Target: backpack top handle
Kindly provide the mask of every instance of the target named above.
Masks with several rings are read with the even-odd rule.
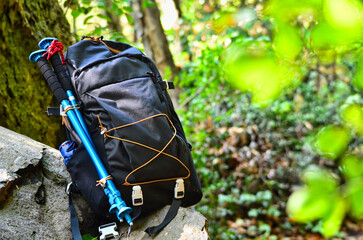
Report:
[[[82,39],[80,40],[84,40],[86,39],[92,41],[98,42],[104,44],[109,50],[115,54],[118,54],[122,52],[122,51],[111,47],[104,41],[103,40],[103,36],[101,36],[97,38],[96,37],[82,36]]]

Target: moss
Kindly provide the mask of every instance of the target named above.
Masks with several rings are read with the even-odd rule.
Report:
[[[0,41],[0,125],[30,137],[34,139],[49,145],[55,147],[59,144],[62,130],[61,123],[61,119],[56,117],[48,117],[45,113],[46,108],[50,106],[58,106],[42,75],[36,64],[28,60],[29,54],[39,48],[37,44],[43,37],[55,36],[67,46],[72,43],[69,25],[64,16],[61,8],[56,0],[44,0],[30,1],[14,0],[12,1],[1,1],[0,6],[0,33],[3,37]]]

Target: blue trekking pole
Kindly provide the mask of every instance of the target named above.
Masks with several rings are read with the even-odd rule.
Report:
[[[124,218],[131,227],[133,224],[130,214],[133,210],[131,208],[126,206],[126,204],[121,197],[121,193],[117,189],[112,180],[112,177],[108,173],[104,166],[95,149],[91,140],[87,136],[74,110],[73,105],[69,101],[66,94],[52,68],[49,64],[46,58],[43,56],[46,50],[37,50],[30,54],[29,60],[37,63],[58,102],[60,102],[63,107],[64,111],[69,119],[84,145],[94,164],[97,170],[98,174],[100,178],[99,183],[102,186],[111,206],[109,211],[112,213],[115,213],[120,222],[122,222]]]
[[[57,52],[63,50],[63,45],[59,42],[57,38],[43,38],[37,45],[42,49],[47,50],[48,58],[52,65],[55,73],[62,86],[66,93],[70,102],[73,106],[77,106],[76,98],[73,93],[73,87],[70,80],[68,75],[59,57]],[[90,141],[92,140],[82,116],[81,112],[76,107],[74,110],[81,125]],[[57,46],[53,49],[47,49],[54,46]]]

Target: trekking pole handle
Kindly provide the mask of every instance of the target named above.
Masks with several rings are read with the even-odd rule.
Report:
[[[56,75],[66,93],[71,104],[75,106],[78,104],[73,94],[73,87],[71,83],[71,80],[61,60],[60,60],[58,52],[62,53],[63,48],[63,44],[56,38],[47,37],[42,39],[38,44],[39,48],[46,50],[48,55],[47,55],[50,61]],[[92,140],[82,116],[79,110],[75,109],[76,114],[78,119],[81,124],[83,129],[93,146]],[[61,47],[55,46],[57,45],[61,45]],[[52,48],[53,45],[56,48]]]
[[[65,91],[72,90],[70,91],[74,92],[73,87],[71,83],[70,79],[58,55],[58,53],[57,53],[53,55],[49,58],[49,59],[58,78]]]
[[[73,87],[68,76],[66,71],[59,57],[58,52],[63,50],[63,44],[59,42],[57,38],[49,37],[45,38],[43,38],[38,44],[38,46],[42,49],[47,50],[48,54],[48,56],[50,55],[49,59],[58,78],[65,91],[71,90],[73,93]],[[60,44],[62,48],[55,48],[59,50],[54,52],[48,48],[50,48],[56,43]]]
[[[43,74],[46,80],[56,98],[59,103],[63,102],[62,101],[67,99],[67,96],[59,81],[53,71],[53,70],[46,59],[47,58],[41,57],[37,62],[37,63]]]
[[[67,99],[67,96],[58,79],[54,73],[52,68],[45,57],[42,56],[45,52],[45,50],[37,50],[30,54],[29,59],[29,60],[33,62],[37,62],[37,64],[42,72],[47,82],[56,98],[59,103],[63,102],[62,101]]]

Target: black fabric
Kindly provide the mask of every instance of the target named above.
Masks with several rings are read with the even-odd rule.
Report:
[[[173,138],[174,130],[165,114],[169,117],[176,130],[176,135],[164,152],[169,155],[177,157],[190,170],[190,176],[184,180],[185,190],[185,197],[180,201],[181,206],[187,207],[198,203],[202,196],[201,188],[190,152],[190,148],[185,136],[180,120],[176,114],[167,91],[159,84],[162,80],[160,74],[152,61],[138,50],[126,44],[109,41],[105,41],[110,47],[123,51],[118,54],[112,53],[104,44],[87,40],[84,40],[68,48],[66,60],[67,66],[76,95],[81,104],[83,114],[98,153],[105,167],[113,178],[114,182],[127,206],[132,207],[132,185],[125,185],[126,177],[134,170],[142,167],[127,179],[129,183],[135,184],[163,179],[185,178],[189,173],[181,163],[165,154],[161,154],[149,163],[145,164],[159,153],[129,142],[106,137],[101,134],[100,121],[107,130],[139,121],[146,118],[150,119],[131,126],[108,132],[111,136],[137,142],[151,147],[160,151]],[[79,147],[69,162],[67,167],[72,179],[95,213],[101,216],[112,218],[108,211],[110,206],[102,188],[96,185],[98,178],[97,173],[83,145],[79,143]],[[142,207],[142,215],[171,204],[174,195],[175,179],[141,185],[144,203]]]
[[[173,199],[172,203],[163,221],[159,225],[147,228],[145,231],[150,236],[152,236],[158,233],[174,219],[178,212],[178,210],[181,204],[181,200],[177,199]]]
[[[101,218],[111,218],[113,217],[108,211],[110,207],[107,196],[105,195],[103,190],[101,186],[96,186],[99,179],[96,168],[92,163],[91,159],[82,143],[78,143],[78,147],[69,161],[67,167],[67,169],[71,176],[73,183],[77,188],[89,204],[94,213],[96,214]],[[99,146],[102,146],[103,136],[99,134],[93,136],[93,141],[97,151],[106,168],[107,168],[107,161],[105,161],[105,155],[103,149]]]

